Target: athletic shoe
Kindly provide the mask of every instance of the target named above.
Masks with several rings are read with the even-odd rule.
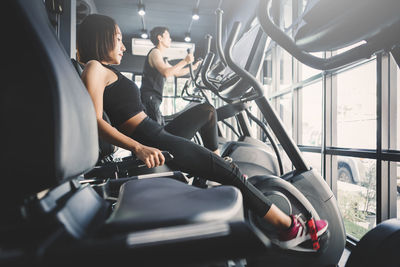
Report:
[[[302,219],[300,214],[298,215],[289,215],[292,219],[292,225],[289,229],[280,231],[279,234],[279,239],[276,243],[283,248],[292,248],[310,239],[311,239],[306,223]],[[325,233],[328,227],[328,222],[325,220],[315,220],[315,224],[317,231],[317,235],[318,237]]]

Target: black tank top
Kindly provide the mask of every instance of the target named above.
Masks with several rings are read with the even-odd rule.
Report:
[[[149,59],[149,55],[153,50],[155,47],[154,48],[150,50],[146,57],[146,59],[144,65],[142,80],[141,91],[142,97],[149,96],[153,96],[157,97],[160,101],[162,100],[163,90],[164,84],[166,79],[165,78],[157,69],[150,66]]]
[[[120,126],[124,122],[144,110],[141,100],[140,93],[139,89],[135,83],[123,75],[117,70],[111,66],[102,64],[105,67],[113,71],[118,77],[117,81],[105,87],[103,98],[103,108],[109,117],[112,125],[116,127]]]

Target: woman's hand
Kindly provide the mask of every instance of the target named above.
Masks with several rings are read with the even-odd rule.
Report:
[[[145,163],[148,168],[152,168],[163,165],[165,163],[165,159],[163,155],[160,150],[156,148],[150,147],[144,145],[140,145],[134,152],[138,159],[139,159]]]

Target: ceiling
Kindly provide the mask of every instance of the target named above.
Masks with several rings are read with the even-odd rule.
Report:
[[[206,34],[211,34],[215,39],[216,19],[215,11],[221,3],[222,8],[232,0],[173,0],[141,0],[145,6],[146,14],[144,18],[145,27],[149,33],[154,26],[165,26],[169,28],[171,36],[174,41],[184,41],[185,33],[190,29],[190,33],[192,40],[196,45],[196,50],[204,51]],[[90,5],[91,12],[99,13],[110,16],[115,19],[120,27],[127,44],[132,37],[139,37],[142,29],[142,20],[138,13],[138,8],[139,0],[83,0]],[[199,1],[199,11],[200,19],[196,21],[192,20],[192,11]],[[81,2],[82,0],[76,1]]]

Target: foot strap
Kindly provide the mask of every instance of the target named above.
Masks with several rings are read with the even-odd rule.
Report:
[[[320,249],[320,245],[318,239],[317,231],[314,218],[312,217],[311,213],[308,214],[310,215],[307,221],[307,225],[309,232],[309,233],[311,237],[313,249],[316,250],[316,251]]]

